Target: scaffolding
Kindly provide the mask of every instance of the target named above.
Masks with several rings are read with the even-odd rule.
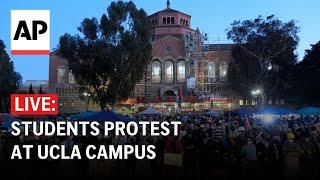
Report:
[[[217,61],[220,62],[220,54],[222,50],[227,51],[231,51],[230,46],[225,46],[221,42],[220,38],[213,41],[218,43],[210,46],[208,35],[207,34],[203,35],[198,30],[191,33],[187,33],[185,36],[185,45],[186,53],[185,57],[186,61],[186,75],[187,79],[194,78],[194,86],[188,86],[187,91],[187,95],[195,95],[200,96],[214,94],[222,97],[231,96],[230,89],[230,85],[225,81],[220,80],[219,78],[215,78],[215,81],[209,81],[209,67],[208,65],[210,61],[210,57],[207,56],[211,54],[209,53],[215,51],[218,54]]]

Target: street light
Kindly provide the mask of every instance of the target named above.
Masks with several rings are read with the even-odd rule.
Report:
[[[254,97],[257,97],[260,93],[261,95],[261,90],[259,89],[255,89],[257,90],[254,90],[251,92]]]
[[[254,90],[250,93],[252,93],[252,95],[256,96],[261,93],[261,90],[259,89],[255,90]]]
[[[86,100],[86,111],[88,111],[89,105],[89,98],[87,97],[90,97],[90,94],[85,92],[86,93],[83,93],[84,96]]]

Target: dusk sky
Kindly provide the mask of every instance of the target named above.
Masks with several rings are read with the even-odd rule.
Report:
[[[236,0],[221,1],[213,0],[171,0],[171,8],[192,15],[191,26],[194,30],[198,27],[200,31],[209,35],[209,43],[219,43],[218,37],[221,43],[228,43],[225,31],[234,20],[240,20],[253,19],[261,15],[265,17],[269,15],[273,14],[281,20],[285,22],[293,19],[298,21],[297,25],[301,28],[299,35],[300,41],[297,51],[299,61],[303,58],[305,49],[309,49],[311,44],[317,43],[320,39],[320,31],[319,14],[320,0],[307,0],[309,1],[295,0]],[[0,7],[0,37],[7,46],[6,50],[9,55],[10,52],[10,10],[51,10],[51,49],[56,48],[60,36],[65,33],[77,34],[77,28],[82,20],[87,17],[95,17],[100,18],[110,4],[111,0],[1,0]],[[14,62],[15,70],[21,73],[24,82],[27,80],[47,80],[49,75],[49,56],[10,56]],[[133,0],[138,8],[143,8],[149,15],[166,8],[166,0]]]

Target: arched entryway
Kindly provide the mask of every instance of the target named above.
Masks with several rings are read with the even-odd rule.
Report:
[[[168,97],[169,96],[176,96],[175,92],[172,91],[172,90],[168,90],[164,92],[163,95],[164,96]]]

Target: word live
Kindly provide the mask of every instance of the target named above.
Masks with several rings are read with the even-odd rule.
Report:
[[[58,98],[56,94],[12,94],[11,97],[11,114],[26,115],[54,115],[58,114]]]

